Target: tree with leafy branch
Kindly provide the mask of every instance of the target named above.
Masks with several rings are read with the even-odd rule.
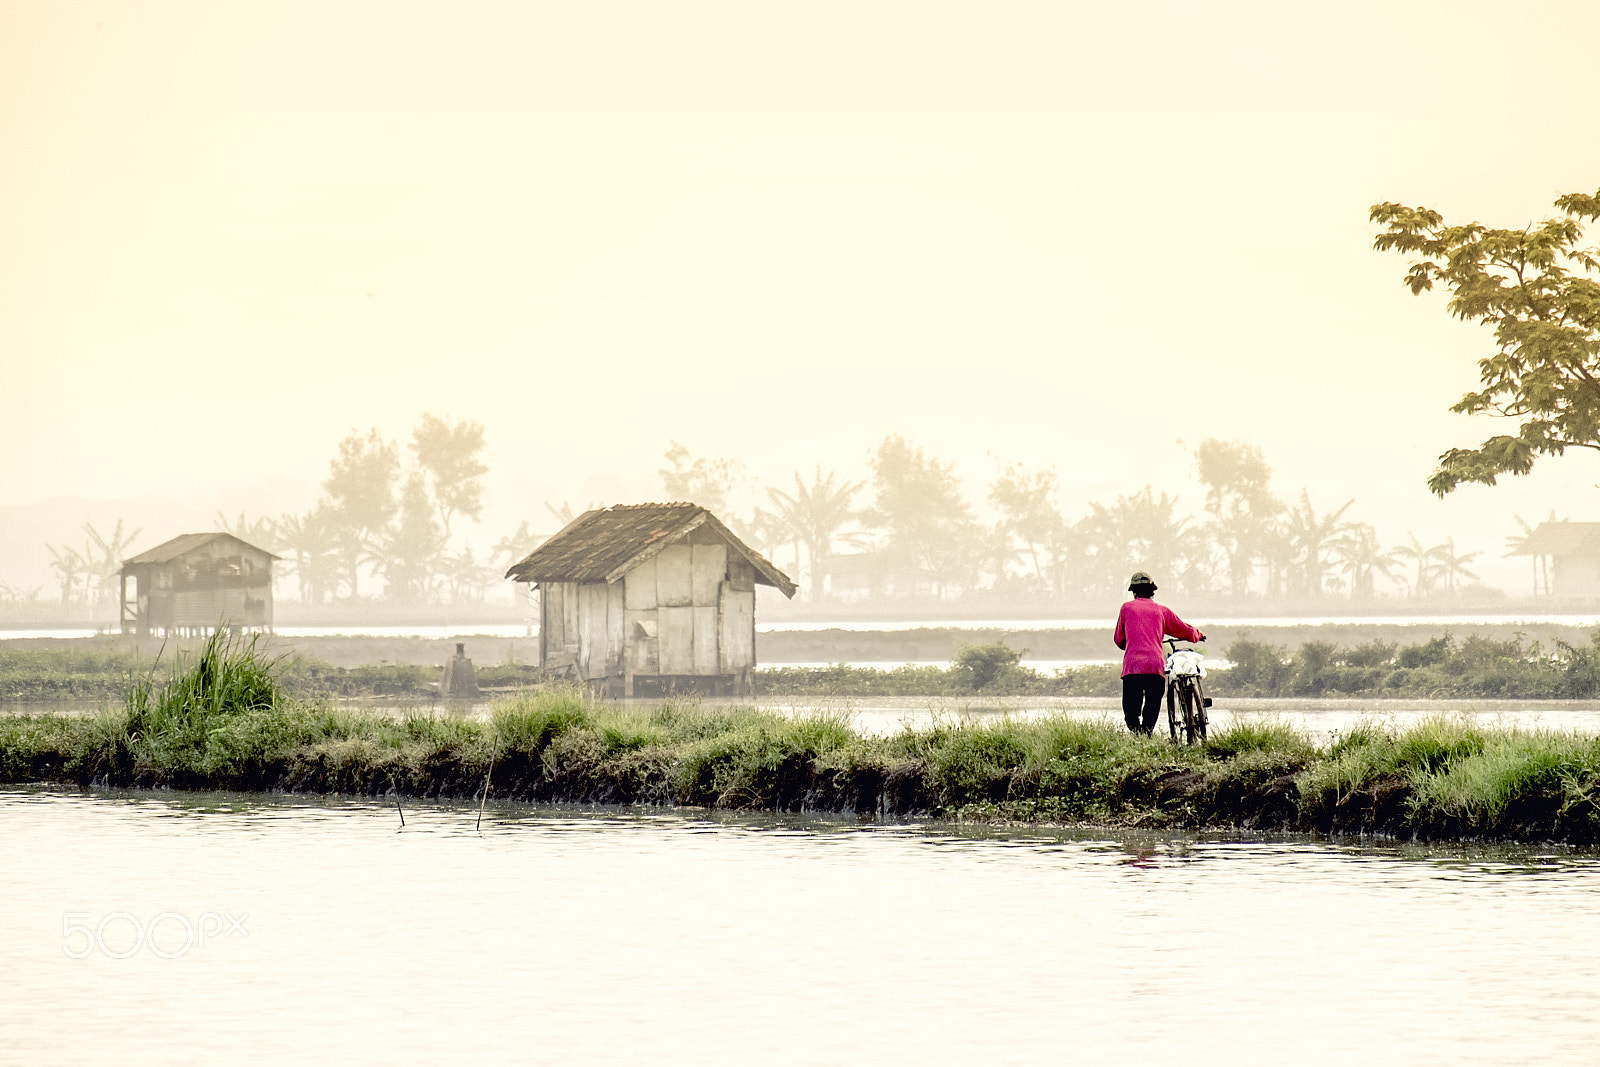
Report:
[[[358,596],[359,568],[394,516],[399,505],[395,490],[400,471],[398,449],[374,428],[365,435],[353,432],[340,442],[338,454],[331,464],[329,477],[323,484],[326,500],[326,512],[338,543],[351,598]]]
[[[485,446],[483,425],[475,422],[451,423],[446,419],[425,413],[413,429],[410,449],[432,495],[445,542],[451,537],[451,518],[460,515],[475,521],[481,517],[483,492],[482,477],[489,471],[480,458]]]
[[[1385,227],[1374,240],[1375,249],[1413,255],[1404,283],[1416,295],[1440,285],[1450,293],[1447,308],[1454,317],[1484,324],[1494,332],[1495,353],[1478,361],[1481,389],[1468,393],[1450,409],[1464,414],[1489,414],[1517,421],[1516,433],[1492,436],[1476,448],[1452,448],[1443,453],[1427,484],[1440,497],[1467,483],[1493,485],[1501,474],[1527,474],[1541,455],[1562,455],[1568,447],[1600,451],[1600,281],[1600,251],[1582,245],[1585,223],[1600,219],[1600,194],[1560,195],[1553,204],[1563,214],[1518,228],[1492,228],[1477,222],[1451,225],[1435,210],[1389,202],[1372,205],[1369,219]]]
[[[1008,466],[990,487],[987,499],[1000,513],[1000,527],[1005,536],[1015,538],[1026,551],[1036,579],[1047,586],[1051,584],[1051,571],[1041,558],[1040,551],[1056,540],[1064,521],[1055,501],[1060,482],[1054,467],[1031,472],[1014,463]]]
[[[953,467],[934,458],[902,436],[895,434],[883,438],[871,461],[872,481],[877,496],[873,505],[861,514],[864,521],[884,529],[886,536],[885,552],[892,573],[902,582],[914,582],[925,577],[942,596],[954,586],[970,585],[977,568],[980,534]]]
[[[1269,490],[1272,472],[1258,447],[1242,442],[1210,438],[1201,442],[1194,452],[1198,476],[1206,487],[1205,510],[1211,517],[1206,530],[1226,557],[1230,590],[1234,596],[1246,596],[1255,566],[1288,549],[1288,545],[1277,535],[1276,520],[1285,507]],[[1269,568],[1269,585],[1278,575]]]
[[[664,455],[668,465],[659,471],[665,493],[670,500],[692,502],[711,511],[726,522],[732,517],[726,514],[730,496],[744,477],[744,467],[736,461],[693,457],[686,446],[673,439]]]
[[[372,548],[375,569],[387,579],[389,597],[401,603],[420,604],[432,599],[434,580],[439,570],[444,538],[430,501],[423,474],[413,470],[407,477],[401,492],[397,521],[385,530],[384,535]]]

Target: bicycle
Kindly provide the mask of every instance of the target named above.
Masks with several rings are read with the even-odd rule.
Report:
[[[1177,744],[1181,725],[1184,743],[1191,744],[1206,741],[1208,720],[1207,710],[1213,701],[1204,695],[1201,680],[1203,654],[1191,647],[1179,649],[1177,639],[1165,638],[1163,644],[1167,646],[1166,668],[1169,684],[1166,692],[1167,716],[1172,741]]]

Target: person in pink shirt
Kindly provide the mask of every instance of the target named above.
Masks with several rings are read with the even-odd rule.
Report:
[[[1205,635],[1179,618],[1174,612],[1152,600],[1157,587],[1147,572],[1137,571],[1131,577],[1129,586],[1134,598],[1121,606],[1114,634],[1115,645],[1124,651],[1122,674],[1122,702],[1126,724],[1130,731],[1151,734],[1158,720],[1166,683],[1162,638],[1169,636],[1192,642],[1205,641]]]

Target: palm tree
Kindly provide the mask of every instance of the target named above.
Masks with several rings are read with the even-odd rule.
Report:
[[[337,538],[325,510],[320,507],[304,516],[283,514],[274,525],[281,550],[291,555],[302,602],[323,603],[328,589],[330,573],[336,566]]]
[[[1478,576],[1473,572],[1467,569],[1466,565],[1478,556],[1480,552],[1457,554],[1452,536],[1444,544],[1434,548],[1438,572],[1445,580],[1447,591],[1453,595],[1457,590],[1457,577],[1476,580]]]
[[[1300,500],[1290,511],[1284,530],[1287,552],[1287,572],[1290,582],[1290,592],[1302,595],[1321,596],[1326,577],[1333,564],[1327,557],[1341,537],[1348,533],[1354,524],[1340,522],[1342,516],[1353,503],[1349,501],[1319,521],[1309,500],[1308,491],[1303,489]]]
[[[851,505],[854,497],[865,486],[863,481],[836,484],[836,474],[830,471],[825,478],[817,465],[811,485],[806,485],[797,471],[793,474],[795,489],[793,495],[769,487],[767,494],[774,508],[772,513],[758,512],[758,522],[763,518],[771,519],[774,534],[781,530],[794,543],[796,571],[800,566],[800,545],[804,544],[808,552],[812,572],[811,599],[816,599],[821,592],[815,579],[819,567],[832,553],[833,545],[840,537],[841,528],[856,517]]]
[[[1414,534],[1408,531],[1409,544],[1398,545],[1391,551],[1394,557],[1414,563],[1416,568],[1415,577],[1410,586],[1411,596],[1421,597],[1430,591],[1438,572],[1436,560],[1438,546],[1425,547]]]
[[[1380,575],[1392,582],[1400,581],[1395,572],[1400,563],[1394,553],[1381,551],[1375,530],[1369,523],[1349,524],[1344,533],[1329,544],[1340,572],[1349,586],[1351,599],[1371,600],[1375,595],[1375,578]]]
[[[124,535],[123,520],[119,519],[109,537],[101,535],[92,523],[86,523],[83,528],[88,540],[83,557],[88,575],[95,582],[95,603],[102,601],[113,578],[120,573],[123,555],[142,532],[142,527]]]

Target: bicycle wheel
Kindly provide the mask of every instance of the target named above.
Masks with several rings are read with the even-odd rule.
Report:
[[[1207,703],[1203,693],[1203,688],[1198,677],[1193,680],[1192,696],[1194,700],[1199,736],[1203,742],[1207,737],[1209,715],[1207,709]]]
[[[1203,713],[1193,679],[1186,679],[1179,694],[1179,701],[1182,713],[1185,743],[1191,745],[1204,738],[1204,723],[1200,717]]]
[[[1176,743],[1179,735],[1178,716],[1176,705],[1177,686],[1176,682],[1169,682],[1166,691],[1167,720],[1172,741]]]

